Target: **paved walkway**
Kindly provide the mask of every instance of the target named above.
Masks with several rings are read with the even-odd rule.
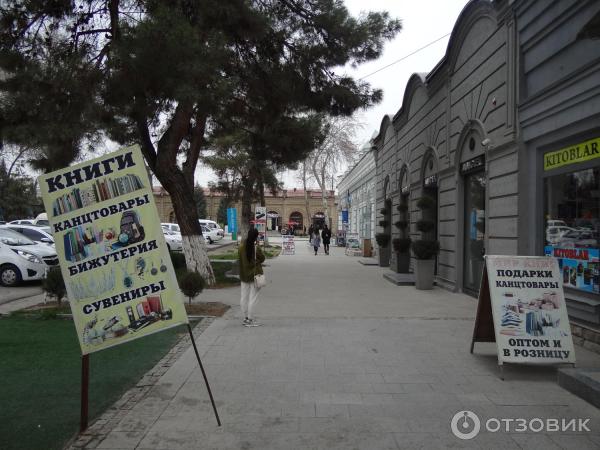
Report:
[[[359,265],[357,258],[345,257],[341,249],[332,248],[332,255],[311,255],[305,243],[298,245],[297,254],[272,260],[266,273],[271,283],[262,292],[257,314],[265,326],[247,329],[241,325],[237,306],[225,318],[215,320],[197,340],[223,425],[217,426],[192,349],[187,350],[138,404],[122,415],[104,440],[93,443],[98,448],[133,449],[296,449],[499,448],[549,449],[560,448],[600,448],[600,411],[556,385],[555,368],[512,366],[506,368],[506,381],[499,380],[494,345],[478,344],[475,356],[468,353],[477,300],[440,289],[427,292],[393,285],[382,278],[383,268]],[[461,441],[450,433],[450,421],[454,414],[468,408],[482,419],[537,418],[590,418],[591,433],[551,433],[483,432],[471,441]],[[238,304],[239,289],[203,292],[204,300]],[[578,366],[600,366],[599,356],[577,347]]]

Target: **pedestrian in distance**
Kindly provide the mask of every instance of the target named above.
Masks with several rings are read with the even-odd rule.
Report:
[[[243,325],[249,327],[255,327],[261,325],[254,319],[254,309],[258,301],[259,289],[255,287],[254,276],[258,274],[263,274],[262,264],[266,258],[257,243],[257,239],[259,235],[258,230],[253,227],[249,229],[247,237],[239,246],[238,251],[240,279],[241,283],[241,297],[240,302],[241,308],[244,318]]]
[[[323,244],[325,253],[327,255],[329,255],[330,242],[331,238],[331,232],[327,225],[325,224],[321,234]]]
[[[321,240],[318,229],[315,229],[312,236],[312,244],[314,249],[315,255],[316,256],[318,252],[319,247],[320,249]]]
[[[309,240],[309,244],[312,244],[312,240],[314,231],[313,225],[310,225],[308,230]]]

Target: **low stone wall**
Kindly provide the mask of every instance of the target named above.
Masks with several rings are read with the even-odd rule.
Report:
[[[580,324],[575,324],[571,323],[571,328],[573,336],[573,340],[574,344],[581,346],[587,349],[596,353],[600,354],[600,331],[592,329]]]

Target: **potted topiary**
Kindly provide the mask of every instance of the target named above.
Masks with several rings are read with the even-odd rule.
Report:
[[[374,236],[379,247],[379,263],[381,267],[389,267],[389,253],[388,249],[390,241],[390,237],[388,233],[378,233]]]
[[[418,200],[417,207],[422,211],[422,218],[416,224],[417,230],[421,232],[422,239],[412,243],[412,251],[416,259],[414,267],[415,277],[415,288],[423,290],[432,289],[434,280],[435,257],[439,252],[439,243],[434,237],[435,223],[427,218],[432,216],[433,209],[436,207],[436,202],[432,197],[425,195]]]
[[[410,264],[410,256],[411,238],[395,238],[392,242],[393,248],[396,253],[396,266],[395,268],[397,273],[408,273]]]
[[[379,256],[379,265],[382,267],[388,267],[390,264],[390,253],[389,246],[391,238],[390,222],[391,222],[391,199],[386,199],[384,203],[384,207],[380,210],[380,214],[384,217],[379,221],[379,225],[383,230],[383,232],[377,233],[375,237],[379,248],[378,250]]]

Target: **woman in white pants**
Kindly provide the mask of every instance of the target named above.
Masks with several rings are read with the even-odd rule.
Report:
[[[261,325],[254,319],[254,308],[258,300],[259,289],[256,288],[254,281],[254,276],[258,274],[263,274],[262,264],[266,258],[257,244],[258,231],[253,227],[249,229],[247,237],[238,248],[239,265],[241,285],[241,298],[240,303],[242,312],[244,316],[243,325],[250,327]]]

